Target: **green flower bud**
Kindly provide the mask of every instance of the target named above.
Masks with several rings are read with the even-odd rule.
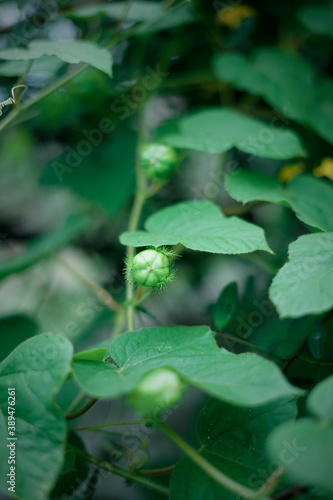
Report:
[[[157,368],[145,374],[139,383],[136,389],[131,395],[129,399],[130,403],[136,408],[136,410],[145,415],[155,414],[157,416],[162,411],[176,404],[181,400],[185,387],[184,383],[176,372],[168,368]]]
[[[141,149],[141,154],[140,159],[141,167],[147,179],[154,181],[166,181],[172,176],[176,168],[178,161],[178,157],[176,151],[171,147],[157,143],[150,143],[145,145]]]
[[[162,251],[154,249],[149,249],[138,253],[134,258],[127,262],[127,275],[130,280],[135,282],[140,285],[148,287],[161,287],[172,280],[173,274],[168,256]]]

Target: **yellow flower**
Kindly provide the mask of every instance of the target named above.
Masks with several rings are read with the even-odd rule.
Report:
[[[227,6],[222,8],[218,13],[216,17],[216,23],[225,25],[232,29],[237,29],[241,24],[244,18],[255,17],[257,14],[256,10],[253,7],[245,5],[240,5],[236,6]]]
[[[287,164],[283,166],[278,175],[278,180],[283,183],[286,183],[290,181],[297,176],[303,172],[304,172],[304,164],[300,162],[297,163]]]
[[[333,159],[331,158],[324,158],[319,166],[317,167],[313,170],[313,174],[317,177],[321,177],[326,176],[328,179],[333,180]]]

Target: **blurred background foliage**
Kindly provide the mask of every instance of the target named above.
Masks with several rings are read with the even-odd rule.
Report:
[[[218,74],[215,63],[217,54],[227,55],[237,52],[247,58],[260,48],[280,49],[288,55],[302,57],[314,72],[316,84],[321,81],[322,102],[328,122],[333,116],[333,88],[332,3],[297,0],[270,2],[252,0],[246,4],[240,1],[153,2],[41,1],[10,0],[0,4],[0,49],[23,46],[35,39],[90,40],[102,45],[115,35],[120,41],[111,49],[113,60],[113,78],[91,67],[25,112],[0,135],[0,278],[1,352],[2,358],[25,338],[47,331],[66,335],[78,350],[109,337],[114,314],[98,297],[91,283],[100,285],[119,301],[124,299],[123,249],[118,235],[126,229],[130,205],[133,197],[135,152],[137,136],[137,111],[144,106],[144,131],[146,140],[155,140],[166,125],[171,129],[173,121],[190,111],[212,106],[229,106],[265,120],[282,115],[264,97],[249,90],[248,84],[229,83],[235,77]],[[234,352],[254,351],[277,362],[295,385],[308,388],[333,372],[332,317],[322,316],[280,320],[266,294],[272,278],[287,258],[287,245],[308,230],[289,208],[278,205],[257,206],[247,212],[229,196],[224,187],[223,161],[259,171],[285,182],[302,172],[312,172],[329,184],[333,178],[332,142],[325,122],[321,131],[297,119],[288,119],[288,126],[298,133],[310,155],[288,162],[243,155],[235,149],[221,157],[193,151],[184,153],[180,167],[170,183],[147,202],[142,220],[160,208],[177,201],[208,198],[219,204],[227,214],[236,213],[264,228],[274,256],[259,252],[242,256],[217,256],[186,251],[176,265],[176,279],[163,295],[152,295],[137,314],[136,327],[172,324],[190,325],[207,324],[219,332],[219,343]],[[22,100],[31,99],[68,70],[68,64],[53,56],[37,59],[31,65],[24,61],[1,61],[0,66],[0,101],[9,98],[12,86],[23,76],[28,89]],[[151,435],[135,438],[139,444],[134,456],[118,443],[117,432],[89,440],[91,446],[111,451],[116,462],[129,464],[142,459],[152,467],[172,464],[179,456],[162,436],[157,443]],[[194,421],[204,399],[198,391],[190,390],[177,414],[171,415],[190,438],[195,434]],[[129,409],[120,401],[102,404],[86,416],[83,423],[133,418]],[[66,409],[78,391],[72,382],[67,382],[57,401]],[[302,94],[304,82],[296,72],[287,76],[293,94]],[[120,480],[112,478],[116,487],[112,498],[130,498]],[[105,118],[111,121],[115,129],[101,138],[97,131]],[[138,93],[142,76],[153,75],[154,87]],[[110,482],[106,480],[93,498],[109,498]],[[156,494],[144,492],[135,487],[135,498],[155,498]],[[142,28],[130,38],[121,37],[142,22]],[[171,14],[163,15],[163,8],[171,3]],[[152,440],[149,459],[146,451],[148,438]],[[237,70],[231,62],[230,73]],[[1,121],[10,110],[5,108]],[[218,302],[221,292],[225,299]]]

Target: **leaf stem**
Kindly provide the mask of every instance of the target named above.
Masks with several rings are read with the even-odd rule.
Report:
[[[112,426],[128,425],[141,424],[145,424],[145,421],[141,420],[141,421],[120,422],[113,423],[101,424],[93,425],[80,428],[70,428],[67,430],[72,431],[77,431],[92,430],[96,428]]]
[[[93,292],[109,309],[115,312],[119,312],[121,309],[121,305],[116,302],[106,289],[105,289],[96,283],[92,281],[83,275],[77,270],[73,267],[64,259],[57,255],[56,254],[56,259]]]
[[[137,147],[135,168],[136,182],[136,186],[135,197],[130,216],[128,231],[132,232],[137,229],[142,210],[146,199],[146,189],[145,180],[140,168],[140,148],[143,141],[143,109],[140,109],[138,113],[138,143]],[[134,284],[127,280],[126,288],[127,314],[128,331],[134,331],[134,306],[133,302],[134,292]],[[135,247],[127,246],[127,257],[132,258],[135,253]]]
[[[66,419],[67,421],[72,420],[77,418],[89,410],[98,400],[97,398],[93,398],[84,406],[75,412],[74,412],[71,414],[66,416]]]
[[[242,497],[249,499],[255,499],[258,493],[246,487],[235,481],[221,472],[196,451],[162,421],[156,421],[157,425],[163,433],[167,435],[173,442],[187,454],[189,458],[201,468],[205,472],[218,483],[224,487]]]
[[[166,496],[170,495],[167,487],[152,480],[140,475],[134,474],[124,469],[115,466],[108,462],[99,459],[91,455],[86,453],[79,449],[69,444],[67,446],[75,452],[75,454],[81,457],[85,460],[99,467],[122,477],[130,481],[135,482],[150,489],[160,493]]]

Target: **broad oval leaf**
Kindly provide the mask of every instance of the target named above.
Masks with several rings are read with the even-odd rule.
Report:
[[[238,89],[263,97],[269,105],[287,117],[287,121],[283,120],[284,126],[290,120],[299,122],[308,125],[328,142],[333,143],[333,136],[332,131],[333,119],[332,80],[323,79],[319,80],[310,64],[303,58],[281,52],[274,48],[262,48],[255,51],[249,59],[238,53],[228,53],[218,54],[213,60],[213,72],[219,80],[230,83]],[[273,117],[272,122],[277,123],[277,118]],[[300,92],[300,82],[302,82],[302,91]],[[326,82],[330,83],[328,90]]]
[[[1,410],[4,417],[8,416],[8,388],[15,388],[16,393],[15,408],[16,428],[15,432],[16,458],[15,468],[16,476],[15,497],[25,500],[46,500],[57,479],[63,463],[66,437],[66,423],[63,413],[54,403],[53,398],[66,378],[71,369],[72,345],[67,339],[59,335],[43,334],[27,340],[14,350],[0,365],[0,398]],[[9,448],[1,445],[0,456],[0,485],[1,491],[8,494],[7,475],[9,471],[8,456]],[[0,425],[1,443],[11,443],[5,425]]]
[[[234,313],[237,306],[238,296],[238,290],[236,282],[232,282],[225,287],[222,291],[217,301],[214,306],[213,313],[214,324],[217,330],[220,331],[226,326],[232,317]]]
[[[254,118],[243,115],[234,110],[226,108],[211,108],[193,114],[179,122],[179,133],[160,137],[163,142],[175,147],[192,149],[214,154],[225,152],[235,147],[242,151],[251,155],[275,159],[286,159],[305,155],[305,150],[298,137],[293,131],[276,127],[272,124],[263,122]]]
[[[324,488],[332,492],[333,490],[333,477],[332,473],[333,453],[333,427],[322,425],[314,420],[309,418],[305,418],[293,423],[287,423],[283,424],[274,430],[268,438],[267,445],[270,456],[275,460],[279,460],[285,468],[287,474],[293,481],[304,485]]]
[[[125,232],[120,237],[121,244],[138,247],[151,245],[157,247],[164,245],[174,245],[181,243],[188,249],[220,254],[235,254],[248,253],[257,250],[264,250],[271,252],[262,229],[237,217],[225,217],[217,206],[207,201],[190,201],[173,205],[161,210],[148,218],[145,224],[146,231]]]
[[[231,196],[237,200],[245,203],[251,201],[260,200],[289,206],[300,220],[309,225],[325,231],[333,231],[332,203],[333,197],[333,188],[327,183],[308,174],[298,176],[289,182],[285,187],[276,180],[261,173],[244,170],[237,172],[237,175],[228,175],[226,182],[226,188]]]
[[[314,415],[322,419],[333,419],[333,375],[330,376],[318,384],[311,392],[307,400],[307,406],[309,410]]]
[[[295,401],[281,401],[252,409],[246,409],[226,404],[212,398],[205,406],[198,417],[197,426],[198,435],[201,445],[199,453],[207,460],[222,472],[232,479],[252,489],[258,489],[265,481],[272,471],[264,449],[267,436],[276,426],[284,422],[295,418],[297,413]],[[202,499],[217,500],[236,500],[237,496],[216,483],[187,457],[179,461],[172,473],[170,487],[170,500]]]
[[[329,310],[333,304],[333,290],[332,286],[333,274],[333,233],[317,233],[302,236],[289,246],[289,261],[279,271],[273,280],[269,292],[270,297],[277,309],[281,318],[292,317],[299,317],[310,314],[319,314]]]
[[[111,343],[111,357],[116,364],[85,360],[73,360],[73,374],[83,390],[94,397],[110,398],[131,392],[137,385],[141,377],[150,370],[161,367],[171,367],[181,375],[187,383],[221,399],[237,405],[252,406],[263,404],[276,399],[300,394],[302,392],[289,384],[275,364],[251,353],[236,355],[217,347],[213,333],[206,326],[150,328],[126,333]]]
[[[110,51],[91,42],[79,40],[37,40],[30,43],[27,48],[19,48],[0,50],[0,59],[11,60],[32,60],[37,59],[43,56],[55,56],[65,62],[73,64],[86,63],[102,71],[112,77],[112,59]]]

